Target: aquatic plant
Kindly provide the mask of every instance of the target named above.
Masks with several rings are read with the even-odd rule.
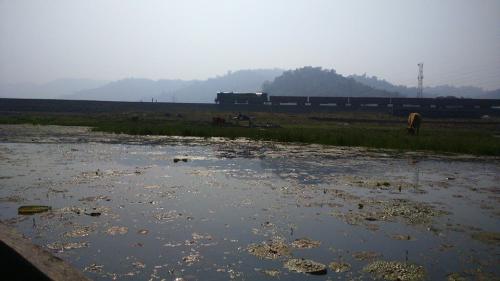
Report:
[[[388,280],[389,281],[414,281],[425,280],[426,273],[425,269],[421,266],[409,263],[405,263],[396,261],[383,261],[379,260],[369,264],[363,270],[367,272],[372,273],[375,278]]]

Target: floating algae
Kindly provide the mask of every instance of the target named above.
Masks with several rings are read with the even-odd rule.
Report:
[[[95,230],[95,227],[91,226],[77,226],[71,231],[65,233],[64,235],[65,237],[74,238],[83,237],[87,236]]]
[[[307,249],[319,247],[321,244],[321,242],[319,241],[312,240],[308,238],[299,238],[301,239],[297,239],[291,243],[292,247],[302,249]]]
[[[426,224],[431,222],[433,217],[439,216],[447,214],[445,211],[437,210],[432,206],[428,204],[419,202],[414,202],[409,200],[403,199],[397,199],[386,203],[384,209],[383,214],[386,218],[395,217],[399,217],[406,221],[409,224]]]
[[[377,260],[405,261],[405,255],[413,262],[425,267],[428,280],[447,280],[453,271],[468,279],[484,277],[494,280],[499,273],[495,261],[495,244],[485,244],[472,238],[475,233],[500,230],[494,228],[500,213],[495,207],[498,202],[498,163],[443,161],[431,156],[416,167],[407,165],[404,157],[393,155],[371,156],[362,152],[351,158],[352,152],[327,153],[320,147],[298,147],[291,152],[286,148],[250,146],[250,153],[238,154],[235,159],[221,158],[217,145],[186,143],[158,145],[101,144],[97,143],[67,145],[31,144],[1,144],[0,149],[13,147],[12,159],[18,159],[18,163],[4,162],[0,169],[5,174],[25,174],[17,180],[6,181],[2,196],[18,195],[23,201],[13,198],[12,202],[0,202],[4,211],[1,218],[52,252],[64,252],[58,255],[81,270],[87,267],[86,277],[97,279],[120,279],[153,280],[182,278],[186,280],[205,279],[215,280],[235,278],[248,280],[281,279],[372,279],[371,273],[361,271],[365,266]],[[453,212],[450,216],[431,217],[433,226],[409,223],[409,214],[385,211],[403,203],[401,199],[409,200],[409,209],[421,203],[434,209]],[[274,260],[251,256],[247,249],[250,244],[269,243],[280,235],[292,256],[279,256]],[[285,262],[292,259],[310,259],[327,265],[327,276],[295,273],[283,267]],[[52,206],[51,211],[30,216],[17,215],[18,206],[41,204]],[[186,153],[200,155],[207,160],[173,164],[173,157]],[[92,170],[94,177],[98,166],[102,172],[96,177],[74,182],[73,178],[85,169]],[[383,252],[383,257],[357,256],[367,260],[359,261],[350,255],[363,250]],[[105,231],[112,226],[128,226],[128,234],[109,236]],[[307,248],[308,243],[292,243],[305,237],[322,242],[318,248]],[[70,160],[57,155],[76,146],[79,151]],[[457,177],[446,189],[441,184],[446,172]],[[343,175],[361,177],[364,184],[347,183],[343,180]],[[419,187],[429,193],[424,196],[414,187],[414,171],[420,175]],[[153,165],[141,175],[135,175],[134,171],[145,165]],[[220,146],[233,147],[233,143],[223,139]],[[439,236],[429,231],[438,228],[442,230]],[[256,153],[264,158],[247,159]],[[340,217],[330,217],[331,212],[338,212]],[[125,172],[111,175],[112,170]],[[375,226],[379,227],[378,232],[371,233]],[[86,240],[89,247],[75,248],[84,245]],[[159,136],[158,143],[167,138]],[[113,255],[120,248],[121,255]],[[25,157],[30,162],[24,167]],[[385,177],[390,185],[384,186]]]
[[[171,211],[159,213],[153,215],[158,221],[165,222],[169,222],[173,221],[178,218],[182,216],[183,215],[175,210],[171,210]]]
[[[95,263],[93,263],[83,269],[85,270],[83,271],[88,272],[100,273],[102,272],[104,267],[103,265],[99,265]]]
[[[199,261],[200,261],[201,257],[200,253],[196,251],[192,251],[188,256],[184,256],[182,259],[183,262],[188,266],[190,266]]]
[[[354,252],[352,255],[354,258],[361,261],[372,260],[376,258],[381,256],[379,253],[371,251],[362,251],[358,252]]]
[[[472,234],[472,238],[476,240],[480,241],[484,243],[491,244],[500,244],[500,233],[498,232],[478,232]]]
[[[327,269],[325,265],[308,259],[291,259],[286,262],[285,261],[284,267],[292,271],[298,272],[301,273],[306,273],[318,275],[322,275],[327,273]]]
[[[351,269],[351,265],[349,263],[341,262],[331,262],[329,265],[330,268],[335,272],[340,273],[349,271]]]
[[[426,275],[425,269],[421,266],[413,264],[394,261],[376,261],[366,266],[363,270],[372,274],[375,278],[380,279],[391,281],[415,281],[424,280]]]
[[[18,209],[18,214],[23,215],[30,215],[38,213],[46,212],[52,209],[50,206],[34,205],[27,205],[25,206],[20,206]]]
[[[290,250],[288,246],[284,241],[279,239],[276,239],[268,242],[264,242],[260,244],[250,244],[247,249],[249,253],[260,258],[267,259],[276,259],[280,257],[289,256],[291,255]]]
[[[465,281],[468,280],[460,275],[461,274],[456,273],[452,273],[447,276],[447,281]]]
[[[390,237],[395,240],[400,240],[407,241],[412,240],[411,236],[410,235],[402,234],[395,234],[391,236]]]
[[[280,271],[275,269],[269,269],[267,270],[263,270],[262,272],[268,276],[273,277],[278,277],[280,275]]]
[[[53,242],[55,243],[48,244],[47,247],[48,248],[52,250],[61,250],[59,251],[65,250],[69,250],[76,249],[85,248],[89,246],[89,243],[87,242]]]
[[[126,227],[113,226],[106,230],[106,233],[110,235],[123,235],[127,233],[128,232],[128,228]]]

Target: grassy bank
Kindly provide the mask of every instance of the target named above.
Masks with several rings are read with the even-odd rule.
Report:
[[[273,141],[311,143],[341,146],[360,146],[374,148],[383,148],[403,150],[423,150],[440,152],[463,153],[479,155],[491,155],[500,156],[500,138],[495,136],[496,125],[475,126],[454,125],[445,121],[438,123],[424,123],[419,137],[406,135],[404,120],[391,117],[371,116],[372,120],[382,120],[393,119],[392,123],[383,122],[379,124],[375,122],[366,123],[358,122],[349,116],[341,116],[350,122],[333,122],[319,121],[305,114],[299,115],[260,113],[256,113],[256,122],[261,124],[272,123],[281,126],[277,128],[248,128],[246,122],[230,124],[223,126],[212,126],[211,121],[211,116],[219,116],[215,112],[171,114],[169,115],[147,114],[96,115],[92,116],[74,115],[32,114],[0,117],[0,123],[6,123],[15,124],[24,123],[48,125],[92,126],[96,131],[142,135],[168,135],[210,137],[214,136],[231,138],[244,137],[256,140],[269,140]]]

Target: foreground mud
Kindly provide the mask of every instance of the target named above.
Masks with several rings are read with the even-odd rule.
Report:
[[[499,264],[500,248],[500,163],[497,159],[465,156],[450,156],[340,148],[315,145],[295,145],[237,140],[135,136],[96,133],[82,127],[34,126],[0,126],[0,220],[16,228],[33,241],[71,263],[95,280],[173,280],[178,277],[187,280],[323,280],[327,279],[444,280],[497,280],[500,276]],[[18,207],[26,205],[51,206],[49,211],[29,215],[18,215]]]

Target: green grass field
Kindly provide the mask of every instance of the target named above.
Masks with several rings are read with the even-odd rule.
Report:
[[[237,124],[234,120],[223,126],[211,125],[212,117],[218,116],[230,121],[231,117],[227,112],[183,112],[178,115],[174,112],[168,115],[155,113],[129,113],[116,115],[106,114],[97,115],[29,114],[6,116],[0,116],[0,123],[18,124],[22,123],[79,126],[89,126],[98,131],[139,135],[163,135],[236,138],[241,137],[257,140],[266,140],[284,142],[312,143],[341,146],[359,146],[373,148],[395,149],[405,151],[423,150],[428,151],[500,156],[500,133],[497,124],[486,123],[482,124],[476,120],[474,124],[469,125],[463,120],[458,124],[452,120],[424,120],[419,136],[411,136],[406,133],[405,119],[382,114],[369,113],[295,114],[273,113],[254,113],[249,115],[255,116],[254,124],[259,125],[270,123],[280,126],[276,128],[256,127],[248,127],[248,122],[242,121]],[[323,121],[329,118],[336,121]]]

